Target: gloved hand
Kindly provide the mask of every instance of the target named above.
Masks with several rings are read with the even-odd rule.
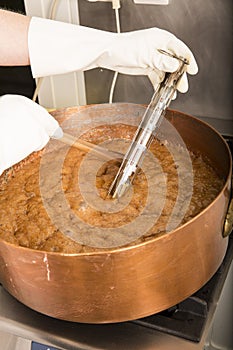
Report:
[[[0,174],[6,169],[20,161],[34,151],[37,151],[43,148],[49,140],[50,136],[54,136],[55,131],[58,137],[62,137],[62,132],[57,121],[41,106],[26,97],[17,95],[4,95],[0,97]]]
[[[186,70],[190,74],[196,74],[198,70],[197,64],[191,51],[186,45],[172,34],[164,30],[154,28],[119,34],[71,24],[39,18],[33,17],[30,24],[28,37],[30,61],[33,76],[36,77],[66,73],[78,70],[87,70],[98,67],[101,67],[127,74],[140,75],[148,75],[156,89],[158,83],[160,83],[164,76],[164,72],[174,72],[178,67],[178,63],[177,59],[169,57],[158,52],[158,48],[183,57],[189,59],[189,65]],[[178,89],[182,92],[186,92],[188,88],[188,81],[185,73],[180,83]]]

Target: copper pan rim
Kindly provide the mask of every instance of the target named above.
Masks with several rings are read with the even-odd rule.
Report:
[[[228,237],[223,237],[223,224],[226,217],[231,189],[232,158],[227,143],[219,133],[205,122],[181,112],[169,111],[167,117],[178,130],[188,149],[207,158],[220,175],[223,181],[222,186],[214,200],[202,211],[184,224],[172,230],[141,243],[110,249],[103,249],[92,252],[78,253],[63,253],[32,249],[27,247],[18,246],[0,239],[0,276],[2,285],[17,299],[32,309],[49,316],[68,321],[97,324],[127,321],[150,315],[161,311],[176,304],[201,288],[213,275],[219,267],[225,255],[228,243]],[[58,121],[72,114],[80,113],[81,107],[75,107],[58,112],[57,117]],[[114,115],[125,110],[131,118],[142,108],[127,108],[127,104],[120,104]],[[99,108],[91,110],[90,116],[95,116]],[[108,115],[112,112],[113,106],[107,106]]]
[[[231,171],[233,163],[231,153],[228,145],[220,133],[207,123],[201,120],[194,116],[185,114],[189,119],[189,117],[206,126],[214,132],[215,132],[225,145],[227,151],[227,155],[229,159],[229,169],[228,176],[224,180],[224,186],[212,202],[205,208],[199,213],[191,219],[185,223],[173,230],[163,234],[158,237],[151,238],[150,240],[136,244],[133,244],[129,246],[125,246],[108,250],[107,249],[100,251],[81,253],[71,253],[53,252],[26,247],[22,246],[18,246],[12,243],[6,241],[1,238],[0,239],[3,243],[12,247],[12,248],[16,248],[21,251],[34,252],[45,254],[45,253],[52,256],[78,257],[93,256],[99,256],[107,254],[105,253],[112,254],[116,254],[122,252],[129,251],[136,248],[139,248],[164,239],[172,235],[176,232],[181,230],[185,227],[192,224],[195,221],[201,216],[208,211],[210,207],[214,205],[222,195],[224,191],[228,189],[228,184],[232,176],[232,171]],[[175,110],[171,110],[175,112],[182,113]]]

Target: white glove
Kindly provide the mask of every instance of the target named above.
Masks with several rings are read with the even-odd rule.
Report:
[[[87,70],[98,67],[102,67],[125,74],[140,75],[148,75],[156,88],[163,78],[165,72],[174,72],[178,67],[178,60],[159,53],[157,49],[162,49],[183,57],[189,59],[189,64],[186,71],[191,74],[196,74],[198,70],[197,64],[191,51],[186,45],[172,34],[164,30],[154,28],[119,34],[71,24],[39,18],[33,17],[30,22],[28,38],[30,60],[33,77],[52,75],[66,73],[78,70]],[[179,85],[178,89],[182,92],[187,91],[188,87],[187,78],[185,74]]]
[[[0,97],[0,174],[6,169],[20,161],[34,151],[37,151],[43,148],[49,140],[50,136],[54,136],[54,133],[60,130],[58,122],[42,107],[26,97],[17,95],[5,95]],[[62,136],[62,131],[60,136]]]

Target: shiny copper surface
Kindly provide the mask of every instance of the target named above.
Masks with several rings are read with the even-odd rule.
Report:
[[[229,150],[225,142],[219,134],[206,124],[193,117],[174,111],[168,111],[167,118],[174,124],[189,148],[199,151],[210,159],[212,163],[224,178],[225,184],[220,194],[207,208],[193,219],[178,229],[150,241],[126,248],[121,248],[105,252],[67,255],[58,253],[43,252],[15,246],[0,240],[0,281],[9,292],[20,301],[31,308],[47,315],[61,319],[79,322],[98,323],[116,322],[134,319],[155,313],[174,305],[189,296],[203,286],[217,270],[221,263],[225,254],[229,239],[222,236],[224,222],[229,202],[231,182],[231,158]],[[73,109],[67,109],[53,113],[60,120]],[[127,111],[128,104],[121,104]],[[134,105],[136,113],[138,107]]]
[[[231,200],[230,200],[226,216],[225,220],[223,233],[223,237],[227,237],[232,232],[233,228],[233,189],[231,192]],[[232,189],[233,187],[233,177],[232,179]]]

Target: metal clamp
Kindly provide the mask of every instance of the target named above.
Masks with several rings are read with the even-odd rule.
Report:
[[[179,60],[179,68],[174,73],[166,73],[163,81],[162,81],[152,97],[151,101],[144,114],[128,150],[125,155],[117,174],[112,184],[111,185],[108,193],[114,198],[120,198],[127,190],[130,186],[138,169],[142,162],[146,151],[149,147],[161,123],[166,110],[169,105],[176,90],[179,82],[186,70],[186,65],[188,64],[188,60],[182,57],[178,57],[173,54],[163,50],[157,50],[162,54],[170,56]]]

